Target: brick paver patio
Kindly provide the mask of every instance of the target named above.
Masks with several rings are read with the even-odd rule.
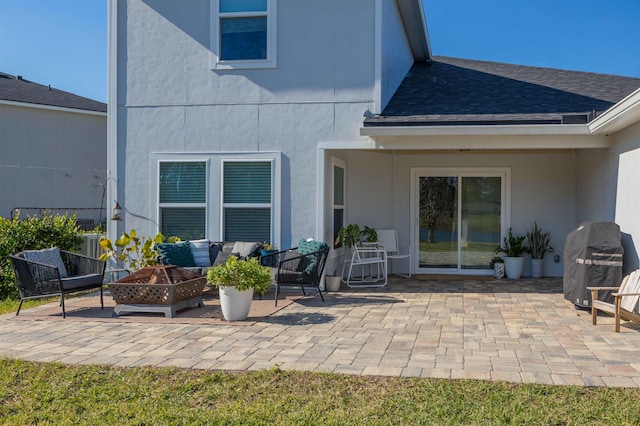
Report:
[[[624,387],[640,387],[640,327],[624,324],[621,333],[613,333],[613,319],[604,316],[595,327],[591,325],[590,313],[576,309],[563,298],[561,279],[521,280],[517,281],[497,280],[409,280],[393,279],[388,288],[347,290],[326,294],[326,304],[316,295],[299,300],[263,320],[246,324],[191,324],[167,323],[159,315],[157,321],[140,323],[115,319],[77,322],[55,318],[48,320],[15,320],[12,313],[0,317],[0,355],[36,361],[56,361],[73,364],[109,364],[126,367],[146,365],[206,369],[251,370],[273,367],[363,375],[382,375],[472,379],[568,385]]]

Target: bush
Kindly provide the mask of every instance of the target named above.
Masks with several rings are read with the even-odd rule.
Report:
[[[32,217],[22,220],[17,217],[13,219],[0,218],[0,299],[13,298],[18,297],[18,290],[15,284],[15,277],[9,255],[23,250],[48,248],[56,246],[63,250],[79,252],[82,240],[76,221],[76,216],[61,215],[45,213],[42,218]]]

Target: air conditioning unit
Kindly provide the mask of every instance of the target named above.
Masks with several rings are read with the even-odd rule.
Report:
[[[81,255],[82,254],[89,257],[95,258],[99,258],[103,251],[99,244],[100,239],[106,234],[99,233],[101,234],[91,233],[86,233],[82,235]]]

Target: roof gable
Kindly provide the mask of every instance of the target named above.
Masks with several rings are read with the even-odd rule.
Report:
[[[23,103],[75,109],[88,111],[101,112],[107,113],[107,104],[100,102],[36,83],[4,73],[0,73],[0,100]]]

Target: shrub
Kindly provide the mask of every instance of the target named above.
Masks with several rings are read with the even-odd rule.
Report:
[[[261,266],[257,258],[250,258],[246,260],[240,260],[235,256],[231,256],[225,263],[216,265],[207,272],[207,281],[217,286],[234,286],[240,291],[248,290],[252,287],[257,294],[265,294],[269,289],[271,282],[271,270],[268,266]]]
[[[24,250],[49,248],[55,246],[61,249],[79,252],[82,241],[76,220],[76,216],[60,215],[46,212],[42,217],[30,217],[22,220],[17,216],[12,219],[0,218],[0,299],[13,298],[17,297],[18,290],[15,284],[15,277],[9,255]]]

